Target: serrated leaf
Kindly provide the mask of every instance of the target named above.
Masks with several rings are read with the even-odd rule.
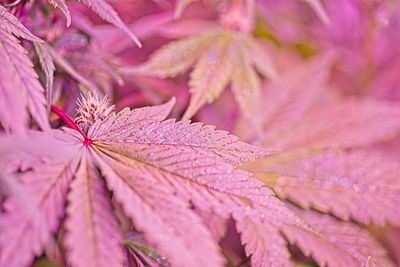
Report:
[[[28,118],[28,109],[30,113],[42,129],[49,129],[46,107],[45,109],[45,102],[44,90],[39,81],[38,77],[33,68],[33,64],[28,57],[26,52],[16,38],[2,28],[0,28],[0,55],[3,60],[0,67],[1,85],[0,84],[1,93],[2,110],[1,112],[3,123],[6,128],[18,132],[22,132],[27,128]]]
[[[387,222],[398,225],[400,219],[393,211],[393,205],[398,205],[400,197],[399,185],[396,178],[400,170],[397,164],[376,149],[362,148],[395,138],[400,129],[400,109],[390,102],[367,99],[346,98],[335,96],[325,89],[327,81],[327,69],[331,60],[331,56],[324,56],[301,67],[297,67],[282,76],[268,87],[268,99],[275,99],[263,111],[262,116],[265,120],[263,134],[259,141],[265,146],[283,152],[272,157],[266,157],[243,167],[253,172],[281,197],[289,199],[305,208],[315,208],[324,212],[330,212],[345,220],[354,219],[362,223],[374,223],[383,224]]]
[[[277,176],[273,189],[282,197],[286,197],[306,208],[313,207],[324,212],[330,212],[345,220],[352,218],[363,223],[372,223],[383,224],[387,221],[395,225],[400,225],[400,216],[394,210],[396,206],[400,204],[400,188],[397,179],[400,168],[397,163],[389,161],[382,152],[372,149],[363,149],[346,152],[340,152],[328,151],[311,155],[299,156],[289,160],[277,161],[269,167],[261,168],[266,162],[259,164],[259,172],[266,173],[259,175],[261,179],[270,173]]]
[[[242,241],[245,246],[246,254],[247,256],[251,256],[251,260],[252,266],[257,266],[261,267],[266,266],[292,266],[292,265],[289,259],[290,256],[286,246],[287,246],[286,241],[279,232],[277,228],[254,222],[250,217],[238,217],[236,220],[236,227],[241,236]]]
[[[231,82],[233,83],[233,91],[242,109],[248,117],[256,115],[252,112],[251,103],[254,99],[260,100],[257,96],[260,92],[260,85],[259,78],[255,71],[255,66],[264,75],[274,78],[275,74],[273,67],[268,57],[264,51],[260,56],[260,60],[256,58],[254,47],[260,50],[259,46],[256,41],[250,36],[239,32],[231,31],[214,27],[206,33],[202,33],[184,38],[166,45],[158,50],[150,57],[149,61],[132,69],[126,69],[125,73],[137,73],[145,75],[150,75],[162,77],[172,77],[186,70],[192,65],[195,67],[191,73],[189,82],[190,92],[192,96],[188,107],[184,115],[184,119],[190,119],[203,105],[213,102],[221,93],[226,86]],[[266,61],[260,64],[261,59]],[[250,90],[254,94],[249,94]],[[251,84],[249,87],[247,81]],[[186,52],[181,53],[182,50]]]
[[[34,44],[37,55],[38,55],[41,67],[45,75],[46,82],[45,84],[47,104],[48,108],[52,104],[53,98],[53,91],[54,75],[55,67],[54,63],[53,58],[47,48],[47,46],[36,42]]]
[[[123,266],[122,235],[119,230],[117,222],[112,212],[111,206],[108,199],[104,184],[101,180],[93,164],[89,163],[86,153],[82,154],[82,159],[74,180],[71,184],[71,188],[68,197],[69,204],[67,210],[67,219],[65,223],[66,232],[65,245],[69,249],[68,260],[73,266],[97,266],[101,267],[116,266]]]
[[[124,32],[140,47],[141,47],[141,43],[128,27],[125,24],[121,19],[118,14],[111,5],[106,2],[106,0],[78,0],[90,8],[102,18],[108,22],[114,25],[120,29]]]
[[[213,38],[213,34],[203,34],[205,35],[195,36],[169,43],[170,44],[165,45],[155,52],[145,64],[134,69],[126,69],[125,72],[130,73],[130,72],[156,75],[162,77],[172,77],[186,71],[191,67],[202,52],[206,49]]]
[[[216,43],[202,54],[197,62],[191,75],[189,84],[190,88],[190,92],[192,95],[189,105],[185,112],[183,118],[188,119],[192,117],[198,109],[204,105],[204,104],[213,102],[222,92],[225,87],[228,83],[232,74],[232,64],[230,64],[234,52],[229,49],[231,41],[229,35],[225,38],[222,38]]]
[[[297,214],[313,227],[330,242],[343,249],[351,256],[358,261],[359,265],[364,266],[394,266],[387,256],[387,254],[383,247],[375,240],[373,238],[369,232],[358,227],[344,222],[341,222],[330,216],[311,211],[303,211],[297,210]]]
[[[243,56],[244,53],[240,47],[236,47],[233,53],[237,55],[234,61],[235,66],[234,71],[232,79],[232,83],[231,87],[237,101],[244,112],[249,115],[250,119],[253,120],[255,125],[259,125],[261,119],[257,116],[257,112],[260,108],[261,100],[260,102],[261,94],[261,82],[255,70],[252,66],[252,61],[247,58]]]
[[[51,241],[52,235],[58,229],[59,221],[64,213],[64,205],[69,183],[72,179],[77,164],[76,160],[67,161],[57,160],[38,160],[34,159],[24,163],[28,167],[33,169],[25,173],[21,184],[26,187],[27,193],[24,197],[29,198],[29,206],[21,205],[20,202],[21,195],[14,193],[4,204],[5,210],[0,215],[0,229],[1,233],[0,244],[0,265],[13,267],[26,266],[31,262],[34,256],[39,256],[42,252],[45,246]],[[37,173],[41,175],[38,180]]]
[[[131,217],[137,228],[144,232],[149,241],[153,243],[169,260],[175,266],[222,266],[222,258],[218,255],[216,244],[212,241],[210,233],[206,229],[201,223],[199,218],[195,215],[183,201],[177,198],[173,197],[173,191],[164,186],[160,186],[159,182],[152,171],[145,168],[136,170],[132,168],[128,168],[117,162],[103,157],[102,161],[99,158],[99,165],[107,181],[109,187],[114,193],[117,200],[122,204],[126,214]],[[208,257],[204,259],[203,254],[207,253]]]
[[[81,165],[72,178],[66,222],[66,239],[67,254],[73,266],[80,266],[82,257],[93,266],[119,266],[119,258],[103,257],[116,248],[110,240],[117,230],[109,207],[110,197],[100,179],[105,178],[107,188],[137,229],[143,232],[147,240],[175,266],[222,266],[223,262],[217,244],[192,207],[226,218],[232,216],[237,222],[248,255],[252,255],[253,266],[265,266],[265,262],[278,262],[284,265],[290,265],[286,246],[281,231],[291,240],[300,240],[303,251],[318,251],[318,243],[323,248],[331,250],[334,245],[295,214],[260,181],[251,177],[249,173],[238,169],[237,164],[266,154],[263,150],[241,142],[235,137],[213,127],[165,119],[172,107],[173,101],[163,105],[113,113],[105,101],[91,95],[81,100],[76,120],[80,128],[53,106],[53,111],[62,116],[73,129],[68,128],[61,132],[54,130],[48,138],[59,140],[59,144],[55,150],[60,152],[61,165],[77,169],[76,165],[70,164],[71,158]],[[31,182],[36,183],[46,172],[49,178],[56,180],[52,159],[41,167],[13,172],[16,177],[29,172]],[[20,167],[8,161],[16,153],[20,159],[26,158],[18,151],[30,148],[19,147],[18,143],[12,145],[5,158],[0,152],[0,157],[5,159],[4,164]],[[356,267],[352,257],[334,260],[329,256],[329,263],[334,266],[344,262]],[[14,251],[9,242],[0,243],[0,255],[5,251]],[[52,151],[33,149],[33,155],[51,156]],[[348,255],[347,248],[335,248],[335,255]],[[34,254],[42,253],[45,238],[35,249]],[[22,237],[11,230],[16,243],[22,242]],[[26,262],[32,261],[33,253],[24,255]],[[48,237],[52,231],[44,228],[43,233]],[[35,143],[36,139],[28,136],[29,141]],[[11,223],[7,218],[3,223]]]
[[[21,37],[28,40],[35,42],[42,42],[42,40],[30,32],[19,20],[19,19],[7,11],[8,10],[1,5],[0,6],[0,28],[4,31],[6,31],[13,34],[18,37]]]

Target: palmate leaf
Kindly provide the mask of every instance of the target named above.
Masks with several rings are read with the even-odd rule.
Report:
[[[325,88],[326,71],[322,70],[326,67],[328,57],[324,57],[307,65],[291,70],[286,76],[282,75],[282,81],[270,86],[269,94],[275,95],[277,101],[265,110],[264,135],[259,141],[264,145],[282,151],[282,153],[255,161],[243,168],[253,172],[276,192],[281,198],[288,198],[305,208],[315,208],[324,212],[330,212],[344,220],[354,219],[362,223],[374,223],[383,224],[387,222],[398,225],[400,216],[392,210],[398,205],[400,200],[400,182],[398,178],[400,171],[399,165],[383,153],[379,147],[365,147],[387,140],[392,140],[400,129],[399,119],[400,111],[398,107],[389,102],[373,100],[347,99],[336,97],[328,97],[329,93],[320,88]],[[313,93],[313,98],[306,97],[308,88]],[[309,77],[314,77],[312,83]]]
[[[232,88],[238,102],[242,110],[250,117],[254,115],[253,109],[251,108],[255,101],[259,101],[260,89],[260,84],[258,75],[256,70],[264,76],[273,78],[275,74],[273,66],[266,52],[259,53],[262,49],[261,44],[250,36],[242,33],[226,30],[215,27],[212,30],[182,39],[168,44],[158,50],[150,57],[149,61],[137,67],[125,69],[125,73],[136,73],[164,77],[172,77],[186,71],[194,64],[194,68],[191,73],[189,82],[190,92],[192,96],[188,107],[184,115],[185,119],[191,118],[203,105],[210,103],[219,97],[225,87],[232,82]]]
[[[299,235],[306,236],[314,247],[319,242],[331,243],[296,215],[265,186],[247,172],[237,169],[239,163],[266,154],[263,150],[241,142],[234,136],[210,126],[165,120],[173,106],[173,101],[160,106],[111,113],[106,101],[99,101],[95,96],[82,100],[76,121],[81,128],[66,120],[74,129],[54,130],[48,135],[38,132],[30,133],[30,137],[22,137],[6,146],[7,152],[0,149],[0,156],[9,171],[2,170],[2,175],[9,173],[19,178],[33,200],[32,216],[12,207],[17,205],[20,196],[16,193],[7,198],[0,219],[1,223],[0,266],[25,266],[49,244],[58,226],[58,221],[64,213],[63,205],[69,199],[65,222],[65,246],[67,250],[67,261],[73,266],[83,266],[89,262],[92,266],[121,266],[121,239],[106,187],[137,229],[143,232],[147,240],[166,257],[172,266],[222,266],[223,262],[217,244],[199,217],[191,207],[226,218],[233,216],[254,266],[263,266],[274,261],[287,265],[291,265],[283,233],[290,240],[295,240]],[[342,255],[348,249],[331,245],[329,254]],[[8,144],[11,137],[0,137],[0,144]],[[330,260],[331,266],[338,266],[340,261]],[[25,235],[32,239],[32,243],[26,243]],[[46,149],[39,149],[47,139]],[[309,250],[310,242],[302,245]],[[61,114],[59,110],[52,108],[57,114]],[[25,228],[26,234],[20,234]]]
[[[0,68],[0,75],[1,79],[0,86],[0,103],[2,107],[0,115],[3,125],[5,129],[20,133],[24,132],[27,127],[28,121],[28,111],[38,123],[40,127],[44,129],[48,128],[47,112],[45,106],[45,102],[44,91],[33,68],[33,64],[28,57],[26,52],[19,42],[13,35],[39,42],[40,40],[28,31],[13,15],[9,13],[0,5],[0,55],[3,59]]]

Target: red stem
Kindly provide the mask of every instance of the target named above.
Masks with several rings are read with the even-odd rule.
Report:
[[[81,134],[84,139],[83,144],[86,146],[90,145],[92,142],[93,141],[89,138],[87,136],[75,123],[64,111],[53,105],[51,105],[51,111],[57,115],[71,128],[77,131]]]

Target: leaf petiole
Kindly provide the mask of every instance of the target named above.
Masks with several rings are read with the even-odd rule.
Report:
[[[54,113],[61,119],[71,128],[79,132],[84,139],[83,144],[86,146],[88,146],[92,144],[92,140],[88,137],[87,136],[75,123],[64,111],[53,105],[51,105],[51,111]]]

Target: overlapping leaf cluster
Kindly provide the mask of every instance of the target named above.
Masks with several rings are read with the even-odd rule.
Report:
[[[256,21],[268,22],[264,4],[254,0],[210,1],[176,1],[173,6],[167,1],[144,1],[142,11],[163,9],[160,13],[147,16],[131,24],[124,24],[131,3],[115,3],[115,9],[122,9],[121,17],[106,0],[81,1],[112,26],[89,22],[90,15],[78,5],[70,7],[62,0],[48,0],[64,14],[52,19],[46,3],[38,2],[0,5],[0,182],[0,266],[19,267],[36,265],[46,260],[61,266],[233,266],[248,262],[252,266],[292,266],[302,262],[326,266],[395,266],[396,257],[390,257],[371,230],[373,225],[399,227],[400,215],[396,210],[400,203],[400,169],[397,140],[400,129],[400,109],[396,102],[369,97],[345,96],[336,87],[337,70],[341,68],[340,51],[315,41],[315,49],[284,43],[281,33],[275,35]],[[313,10],[320,24],[330,28],[333,23],[320,1],[286,1],[292,5]],[[234,129],[236,136],[201,122],[190,122],[189,118],[211,120],[222,116],[220,127]],[[126,39],[140,44],[132,29],[145,41],[143,50],[128,51]],[[140,108],[125,108],[120,103],[132,106],[149,102],[159,104]],[[240,250],[225,240],[240,236]],[[145,47],[152,42],[164,44],[156,52]],[[157,35],[177,39],[171,42],[157,39]],[[139,88],[131,94],[123,83]],[[186,84],[189,88],[190,98],[185,108]],[[228,85],[238,106],[224,89]],[[183,18],[187,14],[202,17],[194,20]],[[135,56],[149,58],[144,62],[134,60]],[[71,119],[68,115],[75,107],[77,112]],[[189,77],[180,76],[193,67]],[[227,228],[233,221],[235,229]],[[101,44],[106,34],[109,38]]]

